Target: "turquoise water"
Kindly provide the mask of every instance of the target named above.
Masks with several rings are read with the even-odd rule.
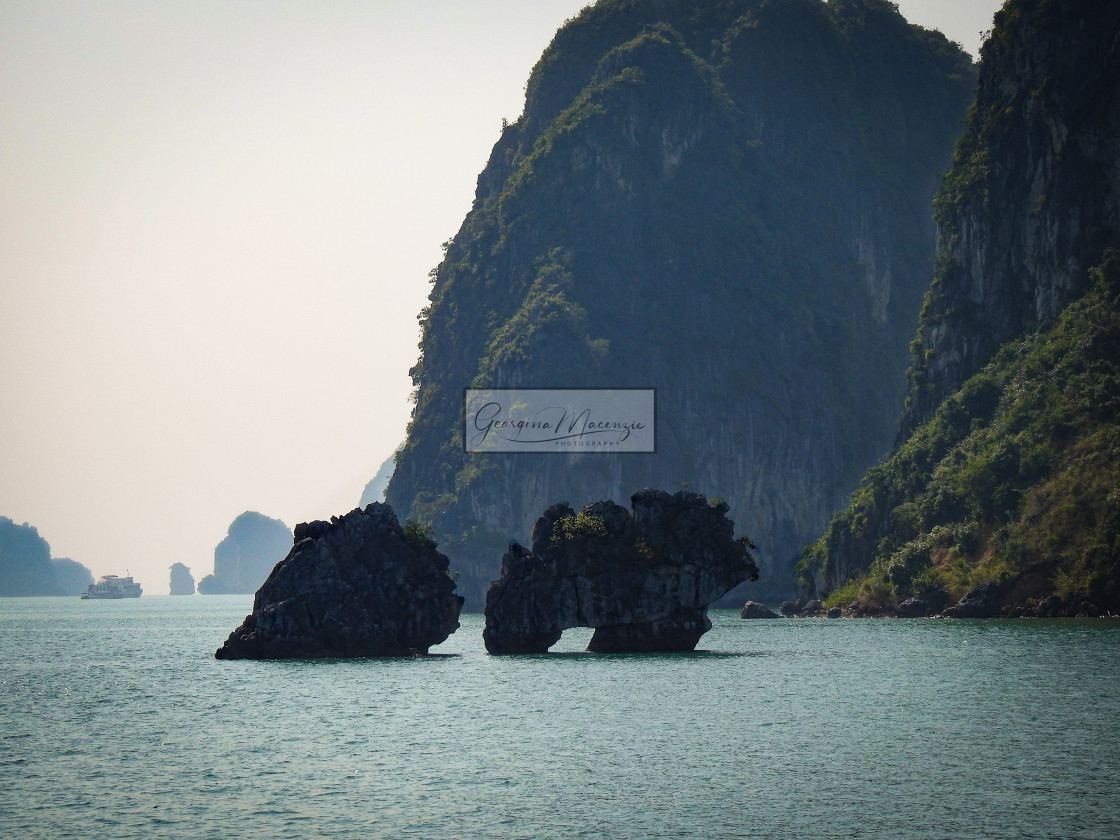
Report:
[[[219,663],[211,654],[251,608],[249,595],[102,601],[71,599],[0,599],[0,838],[680,838],[1120,838],[1120,621],[739,620],[732,612],[719,612],[696,654],[613,656],[580,653],[591,631],[569,631],[549,655],[497,658],[483,652],[480,616],[464,616],[463,627],[428,659]]]

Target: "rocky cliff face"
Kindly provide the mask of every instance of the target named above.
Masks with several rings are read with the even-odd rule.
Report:
[[[1120,144],[1120,4],[1076,1],[1010,0],[996,17],[996,28],[983,48],[978,93],[952,166],[936,199],[938,243],[935,277],[923,311],[901,431],[892,458],[870,470],[846,509],[806,553],[799,572],[809,594],[830,595],[835,605],[880,608],[906,600],[984,593],[984,609],[1032,615],[1084,614],[1120,605],[1120,517],[1115,489],[1120,479],[1120,253]],[[952,614],[976,614],[968,605]]]
[[[253,611],[216,653],[218,659],[260,659],[425,655],[429,647],[444,641],[457,627],[462,598],[454,594],[455,583],[448,573],[448,561],[425,534],[414,528],[402,529],[392,509],[378,502],[327,522],[302,523],[295,528],[295,545],[256,594]]]
[[[936,407],[990,360],[1000,345],[1054,319],[1069,301],[1086,290],[1090,268],[1098,264],[1120,229],[1120,101],[1117,81],[1120,77],[1120,5],[1089,0],[1046,2],[1012,0],[997,14],[995,31],[983,47],[978,93],[953,165],[937,200],[939,270],[923,313],[902,434],[930,419]]]
[[[749,551],[749,540],[735,539],[725,503],[711,504],[700,494],[681,492],[674,494],[646,489],[632,495],[630,511],[608,500],[585,505],[578,514],[563,502],[549,507],[535,524],[531,551],[515,543],[502,559],[501,576],[488,589],[483,637],[489,653],[544,653],[570,627],[596,627],[587,650],[601,652],[691,651],[711,625],[706,613],[708,606],[739,583],[757,578],[758,572]]]
[[[757,541],[761,577],[755,597],[773,597],[792,589],[792,562],[865,470],[890,448],[903,395],[905,359],[929,270],[933,232],[929,209],[937,172],[945,167],[975,79],[967,57],[939,35],[908,26],[891,4],[877,0],[739,0],[717,4],[692,0],[639,3],[603,0],[562,29],[531,74],[523,116],[504,131],[479,182],[475,204],[439,267],[423,322],[422,357],[413,371],[417,406],[386,497],[396,508],[432,524],[459,572],[469,607],[478,609],[502,551],[527,535],[538,512],[556,501],[624,497],[640,486],[690,487],[726,501],[736,522]],[[465,455],[460,428],[464,387],[656,387],[658,403],[656,455]]]

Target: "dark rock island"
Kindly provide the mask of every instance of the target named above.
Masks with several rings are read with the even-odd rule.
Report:
[[[691,651],[711,625],[706,607],[739,583],[757,579],[758,570],[748,549],[754,547],[746,537],[735,539],[726,503],[709,503],[703,495],[683,491],[673,494],[647,488],[631,496],[632,512],[608,500],[589,504],[576,513],[566,502],[550,506],[538,520],[532,532],[532,550],[515,543],[502,559],[501,578],[491,584],[486,598],[484,643],[491,654],[543,653],[559,639],[564,629],[580,626],[596,628],[587,650],[604,652]]]
[[[456,630],[463,599],[455,594],[447,557],[439,552],[426,530],[409,521],[403,529],[389,505],[374,503],[340,517],[296,525],[293,549],[274,569],[256,594],[253,611],[215,654],[218,659],[261,659],[422,655]]]

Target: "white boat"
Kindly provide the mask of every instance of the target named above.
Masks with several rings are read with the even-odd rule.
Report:
[[[106,599],[139,598],[142,593],[141,585],[135,582],[131,576],[119,577],[115,575],[104,575],[96,583],[90,584],[86,592],[81,595],[81,599]]]

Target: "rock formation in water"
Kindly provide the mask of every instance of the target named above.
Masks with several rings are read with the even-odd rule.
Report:
[[[503,550],[513,541],[525,541],[536,515],[553,501],[617,498],[636,486],[690,487],[727,500],[732,516],[757,540],[761,578],[752,596],[780,600],[794,590],[792,567],[802,546],[817,535],[866,469],[886,454],[896,433],[910,339],[928,281],[934,234],[929,208],[939,172],[946,170],[975,79],[970,58],[939,34],[913,27],[886,0],[662,0],[601,0],[561,28],[527,81],[524,114],[505,128],[479,181],[474,205],[434,274],[430,306],[425,310],[414,414],[386,496],[395,508],[432,526],[460,569],[469,607],[477,610]],[[466,454],[462,444],[463,388],[657,387],[657,453]]]
[[[744,619],[764,619],[781,618],[779,614],[771,610],[764,604],[749,599],[740,610],[740,617]]]
[[[1010,0],[995,18],[995,29],[983,47],[978,94],[951,169],[935,201],[939,232],[935,276],[920,323],[902,428],[892,457],[871,471],[820,540],[806,551],[800,573],[807,592],[835,603],[928,614],[936,601],[956,602],[944,615],[1035,615],[1102,610],[1120,610],[1120,258],[1120,4],[1084,1]]]
[[[683,491],[673,495],[657,490],[640,490],[632,496],[632,512],[612,502],[602,501],[584,506],[577,514],[566,502],[549,507],[535,524],[531,551],[515,543],[502,559],[501,576],[487,591],[483,639],[490,654],[543,653],[570,627],[596,628],[587,650],[603,652],[692,651],[700,637],[711,627],[706,608],[740,582],[758,578],[747,538],[735,539],[725,503],[710,504],[702,495]]]
[[[928,617],[938,614],[946,605],[949,595],[942,590],[935,589],[924,592],[921,597],[912,596],[903,600],[895,606],[894,615],[905,618]]]
[[[1037,604],[1015,606],[1006,612],[1008,617],[1065,618],[1093,618],[1102,616],[1106,613],[1081,592],[1076,592],[1065,599],[1058,595],[1051,595],[1039,600]]]
[[[425,530],[411,522],[402,527],[389,505],[374,503],[327,522],[318,521],[296,525],[294,545],[257,592],[252,612],[216,653],[218,659],[266,659],[402,656],[424,654],[456,630],[463,598],[454,594],[455,583],[449,573],[449,563]]]
[[[1003,604],[1003,599],[999,584],[994,581],[989,581],[975,588],[963,596],[959,602],[943,611],[942,616],[952,618],[992,618],[1000,616]]]
[[[91,572],[84,566],[68,558],[52,558],[49,543],[40,536],[36,528],[27,523],[18,525],[7,517],[0,517],[0,597],[80,595],[93,580]]]
[[[185,564],[177,562],[170,567],[170,595],[175,596],[191,595],[195,594],[195,580],[189,569]]]
[[[256,592],[277,563],[283,558],[291,546],[292,533],[283,522],[252,511],[247,511],[236,518],[229,527],[227,535],[214,549],[214,572],[198,581],[198,592],[205,595],[218,594],[247,594]]]

